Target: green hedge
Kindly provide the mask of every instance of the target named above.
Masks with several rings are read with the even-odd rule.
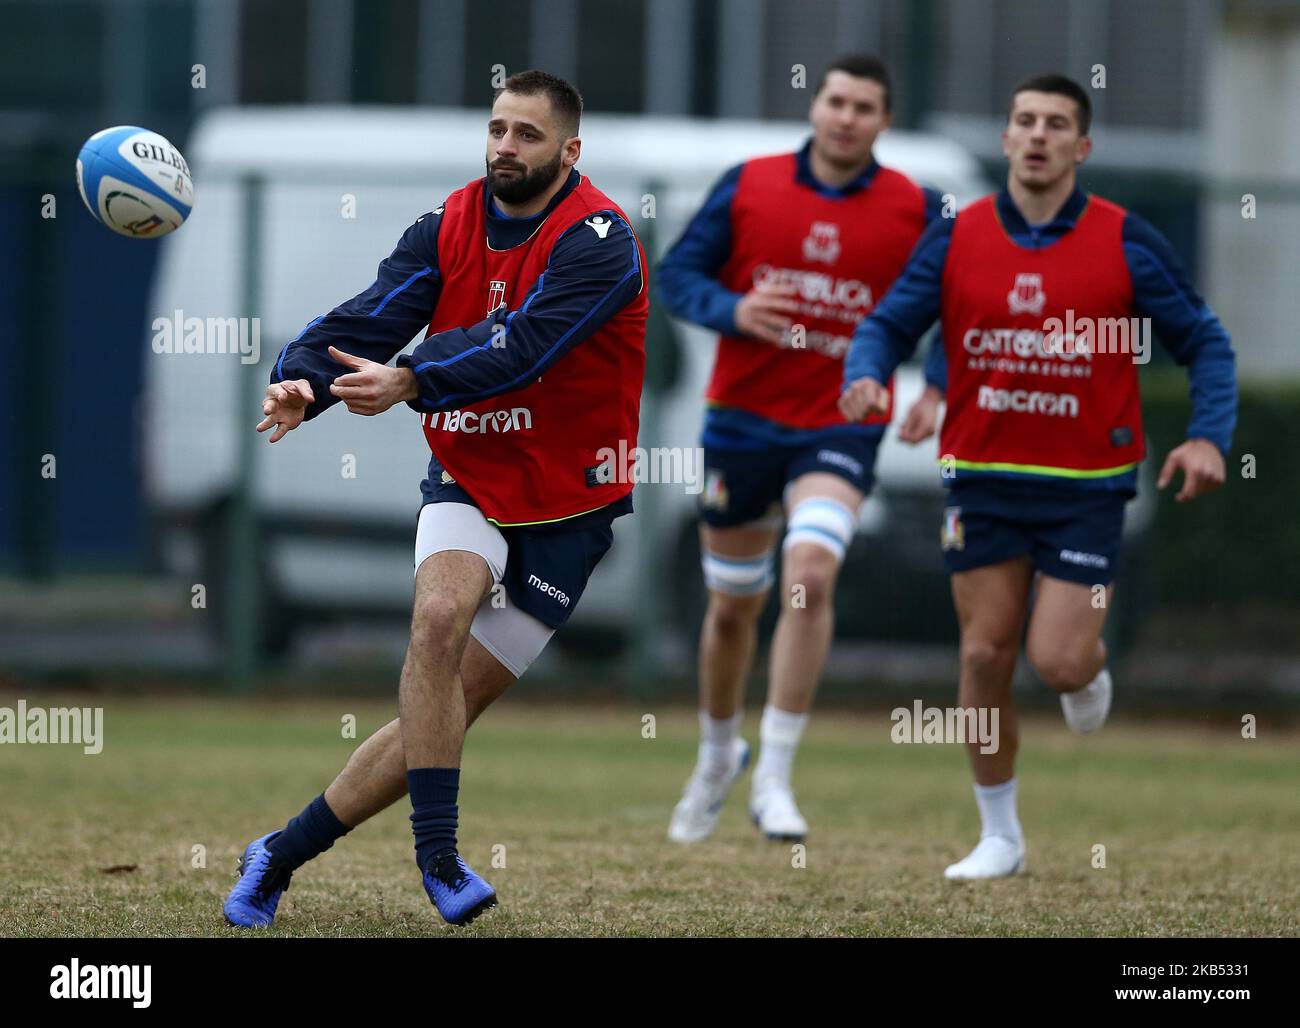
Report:
[[[1160,605],[1265,603],[1295,605],[1300,601],[1300,475],[1296,466],[1297,416],[1300,412],[1300,379],[1242,383],[1237,427],[1227,465],[1227,480],[1222,490],[1187,505],[1173,502],[1173,486],[1160,495],[1153,535],[1155,598]],[[1152,366],[1142,378],[1143,410],[1150,447],[1148,459],[1154,477],[1169,450],[1183,441],[1190,410],[1187,376],[1180,368]],[[1254,479],[1243,477],[1243,455],[1255,456]]]

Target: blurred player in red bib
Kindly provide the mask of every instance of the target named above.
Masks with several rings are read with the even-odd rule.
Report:
[[[755,655],[757,622],[775,578],[774,553],[781,537],[782,608],[771,646],[768,697],[760,727],[761,750],[753,775],[749,813],[762,832],[772,838],[803,839],[808,827],[792,795],[792,766],[833,634],[833,594],[838,571],[856,529],[859,508],[872,485],[876,451],[891,416],[887,408],[846,425],[836,405],[850,333],[890,286],[941,203],[938,194],[875,162],[872,145],[890,121],[890,84],[884,64],[872,57],[849,55],[831,63],[810,105],[812,137],[799,152],[753,159],[725,173],[660,267],[660,295],[673,314],[720,333],[704,428],[705,480],[700,506],[703,568],[709,599],[700,645],[701,739],[697,763],[670,821],[669,838],[694,843],[711,835],[729,789],[748,764],[749,748],[739,734],[743,688]],[[934,428],[909,417],[902,437],[917,442]]]
[[[592,570],[612,543],[612,521],[632,510],[630,453],[635,449],[643,374],[647,296],[644,254],[623,212],[577,170],[581,97],[573,86],[539,71],[509,77],[495,98],[487,138],[486,176],[457,191],[410,227],[369,288],[311,324],[279,354],[258,431],[272,430],[271,443],[341,399],[353,414],[373,416],[403,402],[415,410],[432,453],[416,528],[414,609],[396,719],[361,745],[333,784],[284,827],[249,844],[225,912],[232,925],[269,925],[292,872],[356,825],[409,792],[417,862],[427,894],[447,922],[465,924],[496,903],[495,891],[462,860],[457,849],[459,768],[465,728],[530,665],[575,608]],[[424,341],[386,366],[423,327]]]
[[[1150,358],[1151,327],[1176,360],[1190,369],[1192,409],[1186,441],[1167,455],[1156,483],[1163,489],[1182,471],[1178,502],[1194,499],[1223,485],[1236,414],[1234,356],[1224,327],[1186,279],[1167,241],[1139,216],[1077,188],[1075,171],[1091,152],[1089,98],[1081,86],[1057,74],[1027,80],[1015,91],[1002,145],[1010,166],[1006,190],[968,206],[953,220],[932,225],[888,296],[856,332],[845,366],[845,389],[839,404],[849,422],[888,407],[888,377],[937,317],[941,320],[948,375],[940,454],[950,495],[940,532],[961,634],[960,705],[998,713],[995,746],[967,739],[983,830],[976,849],[944,872],[952,880],[1015,875],[1025,867],[1025,844],[1016,809],[1018,733],[1011,684],[1022,635],[1028,660],[1043,681],[1059,693],[1066,723],[1079,733],[1099,730],[1111,706],[1112,685],[1102,632],[1113,591],[1125,504],[1136,492],[1137,466],[1146,454],[1136,369]]]

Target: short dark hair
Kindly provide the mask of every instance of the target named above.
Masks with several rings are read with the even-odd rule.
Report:
[[[578,135],[583,104],[583,99],[577,88],[565,80],[540,70],[533,69],[517,73],[507,78],[502,87],[494,93],[494,102],[506,91],[525,96],[546,95],[562,127],[569,137]]]
[[[1014,108],[1014,99],[1020,92],[1031,91],[1064,95],[1075,101],[1078,111],[1078,121],[1081,135],[1088,135],[1092,115],[1090,99],[1086,91],[1076,81],[1057,73],[1047,73],[1034,76],[1024,81],[1013,90],[1008,114],[1010,118],[1010,110]]]
[[[814,95],[818,95],[825,86],[830,73],[834,71],[841,71],[858,78],[864,78],[878,82],[882,87],[884,95],[884,108],[886,113],[890,113],[892,104],[891,96],[892,88],[888,69],[882,60],[877,56],[861,53],[847,53],[836,57],[824,70]]]

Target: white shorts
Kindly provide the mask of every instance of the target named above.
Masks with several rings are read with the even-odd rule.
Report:
[[[485,518],[476,506],[458,502],[436,502],[427,504],[421,509],[417,527],[414,567],[416,573],[426,558],[438,552],[463,551],[479,554],[487,563],[493,582],[493,588],[480,606],[470,626],[470,634],[518,679],[545,648],[555,630],[511,602],[501,583],[508,557],[508,544],[501,532]]]

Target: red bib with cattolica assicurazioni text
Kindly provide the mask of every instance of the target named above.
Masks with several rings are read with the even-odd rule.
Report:
[[[501,525],[532,524],[560,520],[600,508],[631,492],[645,357],[644,345],[648,298],[644,282],[639,295],[538,377],[512,391],[456,409],[423,414],[421,421],[428,444],[449,475],[467,491],[489,519]],[[438,237],[439,265],[444,284],[429,327],[430,333],[474,325],[501,306],[517,311],[546,269],[553,247],[566,230],[583,221],[597,221],[596,230],[612,220],[604,212],[616,212],[624,223],[605,228],[613,245],[616,231],[629,233],[637,249],[640,269],[645,269],[644,254],[622,211],[584,177],[526,241],[503,251],[490,248],[486,232],[482,178],[451,194],[444,206]]]
[[[721,336],[706,399],[713,405],[740,409],[797,429],[818,429],[845,424],[837,405],[843,381],[843,360],[856,325],[873,310],[902,269],[927,223],[924,191],[903,174],[879,167],[866,187],[842,196],[827,196],[796,181],[797,155],[785,154],[751,160],[742,167],[731,206],[731,253],[718,278],[725,287],[743,294],[765,281],[791,289],[800,309],[788,315],[796,324],[779,345],[744,336]],[[891,411],[864,419],[867,424],[888,424]]]
[[[953,227],[942,284],[941,322],[948,368],[947,407],[941,437],[941,455],[961,470],[1087,479],[1127,473],[1145,456],[1137,372],[1140,327],[1134,313],[1132,284],[1121,242],[1125,209],[1092,195],[1071,231],[1039,250],[1017,246],[1001,223],[994,197],[985,197],[960,212]],[[1149,332],[1142,352],[1149,354]]]

